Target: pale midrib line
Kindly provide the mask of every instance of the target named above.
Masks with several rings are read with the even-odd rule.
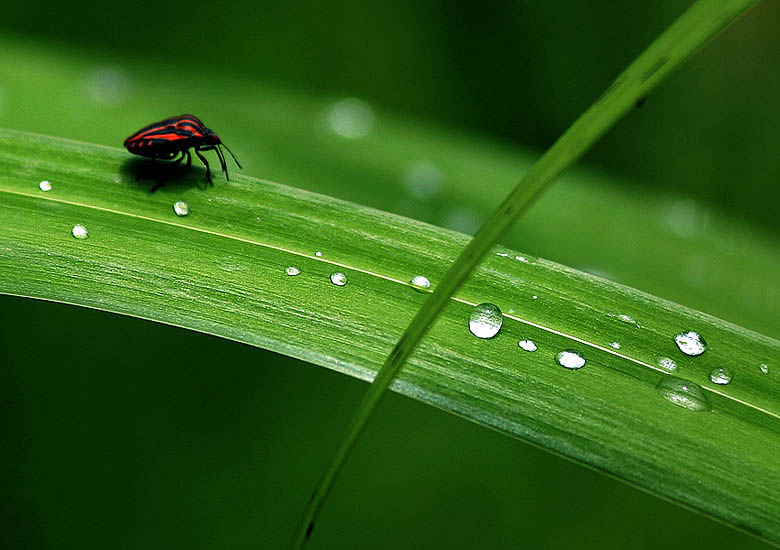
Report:
[[[221,233],[198,227],[180,224],[175,222],[108,208],[51,197],[0,188],[0,192],[35,199],[45,200],[66,205],[94,210],[162,224],[187,230],[192,230],[205,234],[258,246],[344,268],[430,293],[430,290],[419,289],[408,282],[350,265],[296,251],[282,247],[237,236]],[[518,322],[538,329],[579,343],[586,346],[650,369],[665,375],[670,375],[667,371],[657,366],[617,352],[613,348],[608,348],[535,322],[520,318],[514,315],[502,312],[503,316]],[[774,418],[780,420],[780,415],[712,388],[701,387],[705,390],[752,409],[756,410]],[[451,300],[474,307],[478,304],[451,295]]]

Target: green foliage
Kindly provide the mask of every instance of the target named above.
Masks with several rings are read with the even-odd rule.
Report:
[[[134,181],[139,165],[119,150],[5,131],[0,139],[0,192],[4,207],[0,233],[0,292],[85,305],[187,327],[268,348],[365,379],[371,377],[425,296],[405,283],[415,274],[425,274],[435,285],[466,239],[463,235],[322,196],[240,176],[202,192],[202,170],[173,172],[171,184],[150,195],[147,184]],[[768,338],[596,277],[502,248],[479,268],[449,305],[393,386],[397,391],[579,460],[626,481],[776,541],[780,506],[775,493],[766,489],[778,484],[778,372],[760,373],[760,363],[778,364],[780,344]],[[669,404],[653,388],[665,374],[656,362],[664,355],[676,359],[676,375],[703,386],[714,409],[697,414]],[[496,303],[507,314],[502,331],[492,340],[479,340],[468,333],[467,322],[473,304],[485,301]],[[688,328],[700,331],[711,347],[699,358],[684,357],[675,347],[673,335]],[[586,367],[573,372],[555,364],[558,350],[576,348],[587,360]],[[708,380],[711,367],[728,364],[736,375],[731,385],[719,387]],[[187,200],[192,211],[189,217],[177,218],[170,207],[175,200]],[[69,233],[76,222],[88,227],[90,238],[77,241]],[[340,270],[350,277],[345,287],[333,286],[327,277]],[[518,339],[533,339],[540,349],[530,354],[517,347]],[[49,193],[37,189],[42,178],[53,183]],[[302,269],[297,277],[284,274],[290,264]],[[619,315],[630,315],[636,323],[623,322]]]

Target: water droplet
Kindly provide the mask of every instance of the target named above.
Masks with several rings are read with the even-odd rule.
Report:
[[[677,368],[676,362],[672,359],[667,357],[659,358],[657,362],[658,366],[669,372],[676,370]]]
[[[533,295],[532,298],[533,300],[537,300],[538,298],[538,296],[537,295]]]
[[[760,372],[765,375],[769,373],[769,368],[767,364],[761,364],[759,367]]]
[[[342,272],[336,272],[330,275],[330,279],[333,284],[337,286],[343,286],[347,284],[348,280],[347,275]]]
[[[370,105],[356,98],[347,98],[333,104],[330,108],[328,118],[331,130],[339,136],[349,139],[359,139],[367,136],[372,130],[374,126],[375,118],[374,112]]]
[[[44,180],[39,183],[39,187],[41,191],[47,192],[51,190],[52,189],[52,185],[51,184],[48,180]]]
[[[713,383],[721,385],[725,385],[729,384],[732,380],[733,376],[731,372],[728,368],[724,367],[716,367],[712,369],[710,374],[710,378]]]
[[[429,279],[421,275],[417,275],[412,278],[410,282],[411,285],[419,289],[429,289],[431,285]]]
[[[663,376],[661,380],[656,387],[657,391],[669,402],[691,411],[707,411],[711,409],[711,405],[705,393],[700,386],[689,381],[672,376]]]
[[[558,353],[556,357],[558,364],[568,369],[576,370],[582,368],[586,363],[585,358],[578,352],[574,350],[565,350]]]
[[[420,199],[427,199],[432,197],[439,193],[444,181],[444,173],[433,161],[423,160],[412,162],[408,167],[404,175],[404,184],[409,193],[414,197]]]
[[[501,310],[495,305],[490,303],[483,303],[476,306],[472,312],[469,321],[469,328],[470,332],[479,338],[487,339],[492,338],[502,329],[503,317]]]
[[[285,270],[286,274],[289,276],[295,276],[301,273],[300,269],[294,266],[288,266]]]
[[[696,331],[679,332],[675,337],[675,342],[682,353],[691,356],[696,356],[700,355],[706,351],[707,345],[704,339]]]
[[[84,225],[78,224],[72,228],[72,236],[78,239],[86,239],[89,235],[87,229]]]
[[[190,211],[189,212],[189,207],[187,203],[183,201],[178,201],[173,204],[173,209],[176,215],[182,217],[189,215]]]
[[[315,256],[320,257],[322,257],[323,253],[320,251],[316,251],[315,254]]]
[[[524,350],[529,352],[533,352],[537,350],[538,349],[536,343],[531,340],[521,340],[518,342],[518,346]]]
[[[619,320],[626,323],[635,323],[635,320],[630,316],[626,314],[621,314],[617,316]]]
[[[121,69],[111,66],[106,66],[93,70],[86,80],[86,86],[89,97],[95,102],[110,106],[117,105],[123,101],[127,93],[127,78],[125,74]]]
[[[528,259],[522,256],[515,256],[515,260],[525,263],[528,263],[529,261]]]
[[[509,257],[509,253],[505,252],[496,252],[496,256],[503,257]]]
[[[615,349],[621,349],[621,345],[620,343],[615,341],[616,342],[613,342],[609,343],[609,346]]]

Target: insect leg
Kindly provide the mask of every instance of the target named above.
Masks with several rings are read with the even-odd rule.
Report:
[[[206,172],[207,180],[213,187],[213,183],[210,172],[210,167],[207,160],[200,152],[199,147],[194,149],[196,155],[206,167]]]
[[[191,155],[189,150],[190,149],[186,150],[187,164],[188,169],[191,165]]]

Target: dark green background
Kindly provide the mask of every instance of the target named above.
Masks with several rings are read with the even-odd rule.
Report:
[[[281,547],[365,387],[360,382],[260,350],[151,323],[57,305],[0,296],[0,485],[3,489],[1,542],[16,548]],[[689,4],[685,2],[361,2],[277,4],[143,1],[113,5],[81,0],[66,2],[20,2],[4,7],[0,32],[53,51],[85,50],[108,64],[120,59],[189,68],[193,86],[222,74],[298,88],[314,95],[354,95],[404,114],[490,140],[498,139],[541,151],[598,96],[620,70]],[[311,548],[522,548],[762,547],[757,541],[563,460],[393,394],[387,400],[340,481],[316,531]],[[780,4],[765,1],[668,81],[587,156],[637,186],[668,188],[724,208],[777,236],[778,129],[780,125]],[[52,120],[37,120],[23,128],[89,141],[101,132],[75,123],[65,131]]]

